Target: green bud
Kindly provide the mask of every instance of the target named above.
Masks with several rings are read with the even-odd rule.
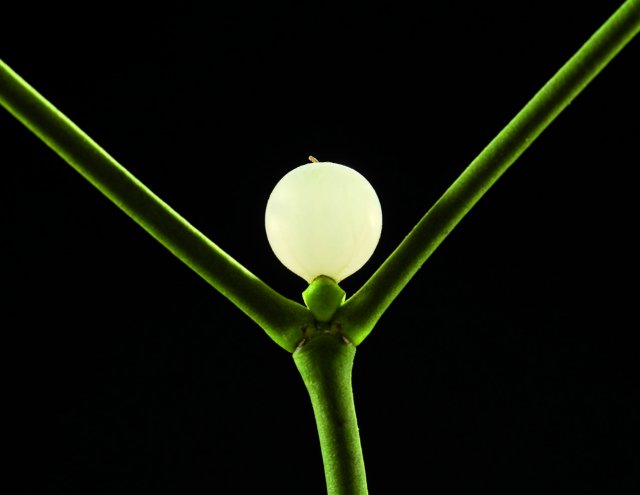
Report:
[[[345,293],[334,280],[326,276],[319,276],[313,280],[306,290],[302,294],[305,303],[318,322],[329,322],[339,307],[345,300]]]

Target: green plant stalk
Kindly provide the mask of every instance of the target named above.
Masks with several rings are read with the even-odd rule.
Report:
[[[328,495],[364,495],[368,494],[364,463],[356,417],[351,381],[352,369],[356,348],[334,332],[316,335],[294,352],[293,357],[311,398],[321,446]]]
[[[273,290],[211,241],[147,188],[77,126],[0,59],[0,104],[71,165],[101,192],[175,255],[231,301],[266,331],[275,342],[290,352],[294,351],[301,338],[301,326],[314,320],[308,309]]]
[[[466,169],[426,214],[403,241],[372,276],[338,311],[335,318],[344,323],[345,334],[355,345],[359,345],[371,331],[384,312],[422,265],[468,212],[486,192],[561,112],[623,48],[640,30],[640,0],[628,0],[606,21],[578,51],[541,89]]]
[[[640,30],[640,0],[628,0],[561,69],[468,167],[364,286],[338,310],[333,319],[353,344],[347,344],[337,333],[317,334],[299,348],[302,327],[315,326],[314,317],[309,310],[275,292],[194,228],[121,166],[82,131],[0,60],[0,103],[79,172],[166,247],[261,326],[275,342],[291,352],[310,395],[318,427],[329,494],[367,494],[366,480],[351,386],[351,371],[356,346],[364,340],[383,313],[425,261],[480,198],[550,123]]]

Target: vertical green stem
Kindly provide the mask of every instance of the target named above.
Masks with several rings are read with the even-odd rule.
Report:
[[[352,368],[356,347],[334,334],[323,334],[315,337],[292,354],[297,367],[301,374],[310,396],[316,420],[320,441],[326,479],[328,495],[364,495],[368,494],[364,464],[355,410],[351,379]]]

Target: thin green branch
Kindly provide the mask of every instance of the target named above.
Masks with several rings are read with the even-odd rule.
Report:
[[[356,348],[335,334],[325,333],[314,337],[294,352],[293,358],[306,386],[310,396],[316,420],[322,453],[328,495],[364,495],[368,493],[364,462],[356,416],[351,380],[353,363]]]
[[[0,59],[0,104],[3,106],[106,196],[170,251],[230,300],[266,331],[271,339],[292,353],[301,338],[301,327],[304,323],[314,321],[310,311],[303,306],[277,293],[227,254],[185,220],[118,163],[104,150]]]
[[[556,73],[515,117],[480,154],[426,214],[398,247],[357,293],[352,296],[338,311],[335,318],[344,324],[344,333],[357,345],[367,336],[383,313],[422,265],[466,214],[506,170],[531,144],[538,136],[640,30],[640,0],[629,0],[622,5],[563,67]]]

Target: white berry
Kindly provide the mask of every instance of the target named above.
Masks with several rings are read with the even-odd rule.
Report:
[[[277,184],[271,194],[266,207],[265,224],[268,240],[278,259],[289,269],[310,283],[319,276],[323,275],[339,282],[360,269],[372,255],[379,240],[382,226],[382,214],[379,200],[371,184],[359,173],[350,167],[330,162],[314,162],[297,167],[285,175]]]

